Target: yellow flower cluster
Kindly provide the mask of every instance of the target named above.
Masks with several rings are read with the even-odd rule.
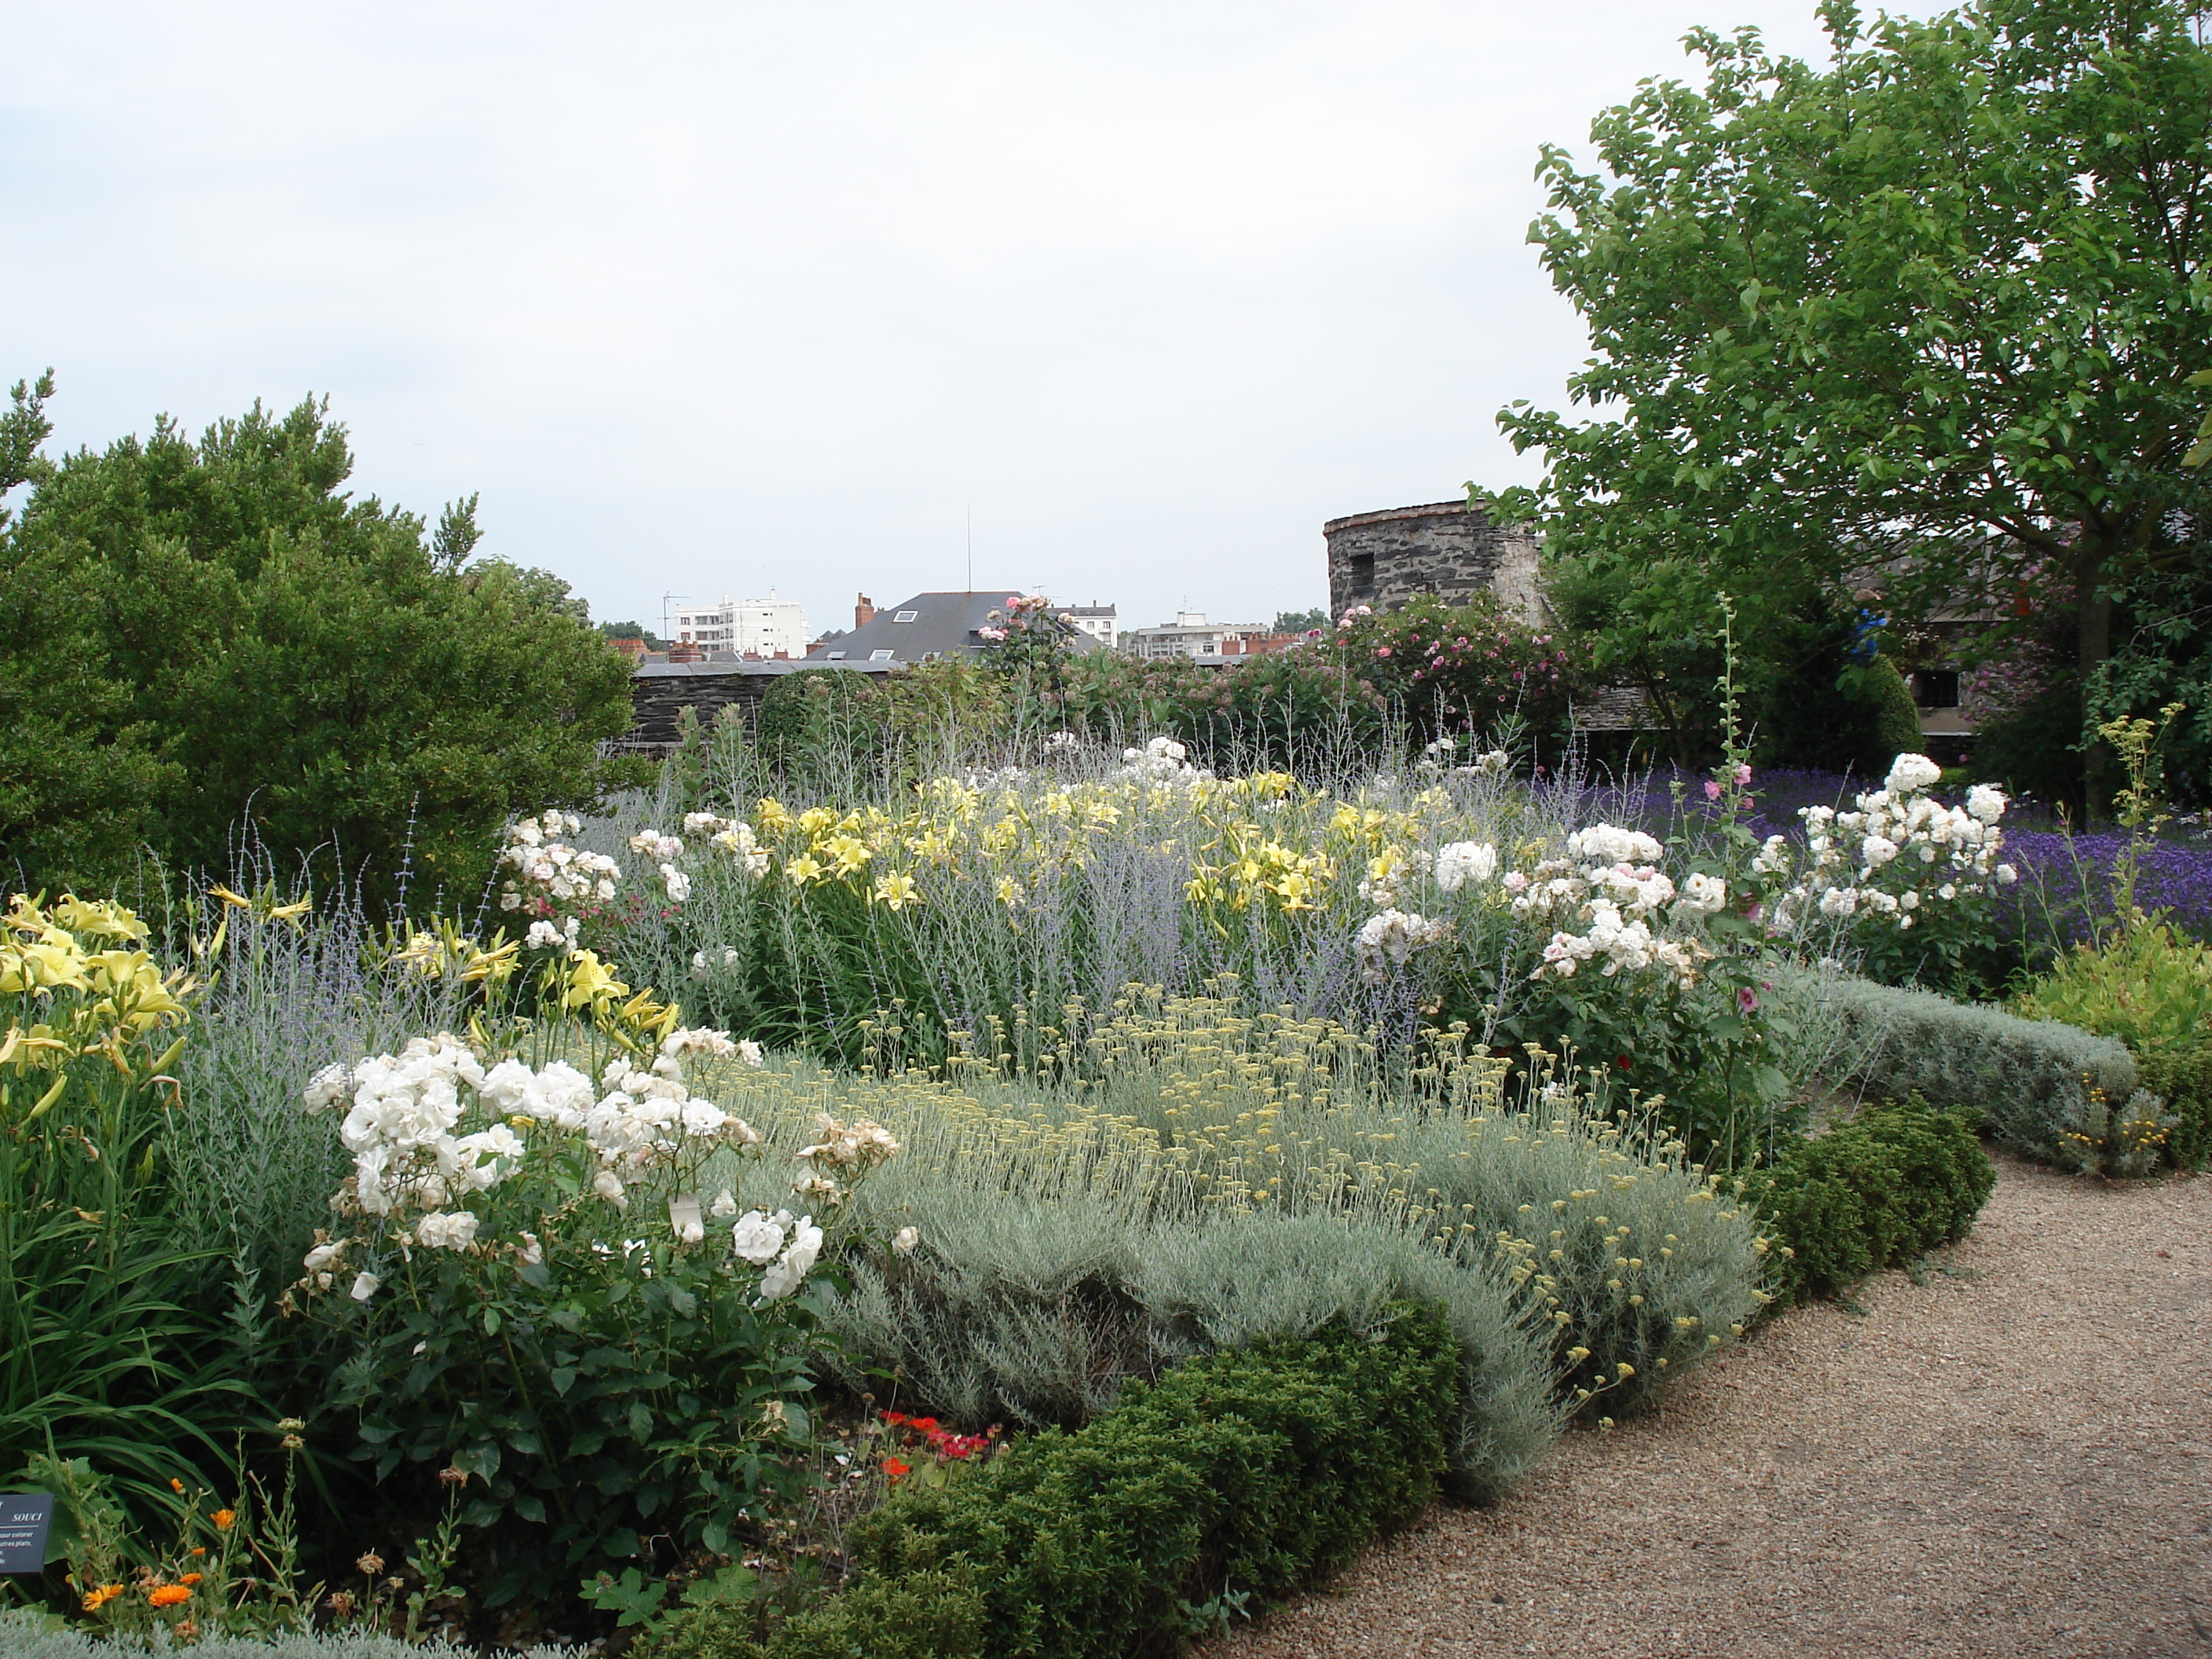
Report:
[[[149,930],[135,914],[121,905],[65,896],[50,906],[18,893],[0,925],[0,994],[20,998],[16,1015],[0,1035],[0,1064],[18,1071],[51,1071],[81,1055],[97,1051],[119,1057],[123,1042],[185,1019],[192,981],[180,972],[165,974],[144,947]]]
[[[1382,807],[1304,787],[1285,772],[1265,772],[1238,778],[1170,782],[1136,777],[1051,786],[1028,780],[981,784],[940,776],[917,787],[913,807],[897,814],[873,805],[845,811],[818,806],[796,812],[772,798],[757,801],[749,827],[783,881],[805,896],[836,889],[893,911],[931,904],[948,884],[973,884],[1010,910],[1023,908],[1039,890],[1092,864],[1108,836],[1188,860],[1186,897],[1202,908],[1294,915],[1354,901],[1351,883],[1380,859],[1388,868],[1406,866],[1410,848],[1431,840],[1458,814],[1447,791],[1426,790],[1403,807]]]

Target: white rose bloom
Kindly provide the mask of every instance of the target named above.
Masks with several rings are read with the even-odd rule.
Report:
[[[1896,843],[1880,835],[1869,835],[1861,842],[1860,855],[1864,866],[1870,870],[1882,867],[1896,858],[1899,850]]]
[[[918,1246],[920,1240],[919,1230],[910,1225],[902,1229],[892,1237],[891,1247],[895,1253],[902,1255],[911,1255]]]
[[[320,1272],[331,1267],[345,1248],[345,1241],[319,1245],[309,1251],[304,1259],[303,1265],[308,1272]]]
[[[1727,898],[1726,882],[1709,874],[1693,873],[1686,878],[1676,909],[1699,914],[1713,914],[1724,907]]]
[[[1984,824],[1994,824],[2002,817],[2009,802],[2003,793],[1994,786],[1982,784],[1972,787],[1966,794],[1966,810],[1974,818]]]
[[[543,1261],[543,1247],[539,1237],[532,1232],[525,1231],[520,1236],[524,1243],[517,1253],[519,1261],[528,1266],[539,1266]]]
[[[1946,902],[1954,901],[1958,896],[1958,890],[1954,884],[1946,883],[1937,890],[1937,896]]]
[[[659,866],[668,898],[673,903],[682,903],[688,900],[692,887],[690,878],[677,869],[673,864],[663,862]]]
[[[478,1228],[478,1218],[471,1212],[461,1211],[450,1213],[433,1212],[423,1216],[416,1224],[415,1232],[417,1243],[426,1249],[460,1249],[474,1242]]]
[[[741,1040],[735,1045],[738,1057],[743,1063],[751,1067],[760,1067],[764,1062],[764,1054],[761,1045],[757,1042],[750,1040]]]
[[[2017,878],[2017,871],[2008,863],[2001,863],[1996,866],[1995,873],[1997,883],[2002,885],[2013,884]]]
[[[1941,768],[1926,756],[1909,753],[1897,756],[1885,781],[1886,790],[1893,796],[1924,790],[1941,780]]]
[[[784,1255],[763,1273],[761,1288],[762,1298],[769,1301],[782,1299],[796,1291],[817,1259],[823,1240],[822,1230],[813,1224],[811,1217],[801,1218],[794,1231],[793,1241]]]
[[[1488,842],[1460,842],[1450,843],[1439,849],[1435,858],[1434,872],[1437,885],[1447,893],[1455,891],[1468,882],[1486,883],[1497,871],[1498,857],[1495,847]]]
[[[739,1257],[758,1267],[773,1260],[784,1245],[784,1228],[763,1211],[753,1211],[738,1220],[732,1228],[732,1248]]]
[[[623,1183],[611,1170],[602,1170],[594,1176],[593,1189],[602,1198],[618,1206],[626,1203]]]
[[[733,1194],[728,1188],[724,1188],[717,1195],[708,1210],[708,1214],[717,1219],[726,1219],[737,1213],[737,1206]]]
[[[364,1303],[372,1297],[381,1286],[381,1280],[374,1274],[364,1270],[358,1273],[349,1292],[352,1299]]]
[[[316,1071],[301,1092],[302,1106],[309,1112],[319,1112],[335,1105],[345,1098],[350,1091],[350,1073],[346,1067],[331,1063]]]
[[[711,1102],[694,1099],[685,1103],[682,1107],[681,1121],[686,1133],[695,1137],[710,1136],[720,1133],[732,1119]]]

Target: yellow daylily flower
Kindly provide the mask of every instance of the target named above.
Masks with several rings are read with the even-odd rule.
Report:
[[[865,867],[872,856],[872,851],[866,843],[850,833],[839,833],[823,842],[817,849],[831,860],[834,873],[840,875],[857,873]]]
[[[906,904],[921,902],[918,886],[911,876],[902,873],[893,873],[880,879],[875,885],[873,897],[894,911],[902,908]]]

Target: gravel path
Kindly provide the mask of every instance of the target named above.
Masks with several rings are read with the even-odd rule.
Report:
[[[1996,1189],[1973,1235],[1947,1258],[1962,1275],[1885,1273],[1855,1292],[1863,1317],[1831,1303],[1791,1311],[1689,1380],[1674,1402],[1606,1436],[1576,1432],[1514,1498],[1488,1512],[1444,1509],[1364,1555],[1344,1580],[1206,1650],[1207,1659],[1537,1654],[1670,1659],[1678,1656],[2130,1659],[2212,1654],[2212,1176],[2107,1185],[2002,1160]]]

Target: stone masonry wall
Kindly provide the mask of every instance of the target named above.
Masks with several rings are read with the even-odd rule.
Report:
[[[1324,524],[1331,611],[1335,617],[1362,603],[1379,611],[1397,610],[1418,594],[1432,594],[1462,605],[1477,590],[1488,590],[1532,623],[1540,621],[1537,544],[1526,532],[1496,526],[1481,512],[1460,502],[1442,502],[1347,516]]]

